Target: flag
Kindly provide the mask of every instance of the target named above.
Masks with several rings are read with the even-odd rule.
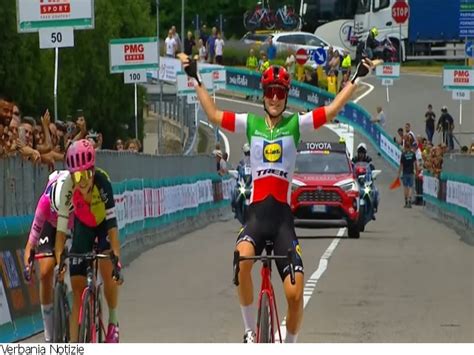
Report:
[[[390,189],[393,190],[401,186],[401,182],[399,177],[397,177],[390,185]]]

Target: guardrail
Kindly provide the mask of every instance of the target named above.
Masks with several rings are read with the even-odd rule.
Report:
[[[122,251],[122,258],[126,264],[135,256],[161,242],[172,239],[205,225],[217,219],[228,206],[234,184],[230,177],[223,179],[215,173],[215,159],[208,156],[170,156],[160,157],[129,153],[107,152],[98,152],[98,166],[106,170],[111,176]],[[48,172],[45,168],[33,165],[18,158],[10,158],[0,161],[1,214],[0,221],[0,267],[2,274],[0,281],[0,342],[11,342],[24,338],[42,330],[37,279],[28,285],[22,274],[24,249],[37,200],[44,188],[47,180]]]

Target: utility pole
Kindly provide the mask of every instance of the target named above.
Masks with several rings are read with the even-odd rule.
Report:
[[[160,90],[158,109],[157,122],[157,155],[162,153],[161,146],[162,148],[161,139],[161,132],[162,108],[162,98],[163,84],[159,77],[160,75],[160,63],[161,65],[160,56],[160,42],[159,19],[159,0],[156,0],[157,14],[157,34],[158,60],[157,75],[157,79],[159,84]]]

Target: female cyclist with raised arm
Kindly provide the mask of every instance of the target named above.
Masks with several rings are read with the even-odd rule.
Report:
[[[85,253],[93,251],[94,243],[97,239],[98,252],[112,251],[116,257],[120,258],[120,247],[112,186],[108,176],[104,171],[95,167],[95,150],[89,141],[82,139],[72,143],[66,151],[65,164],[69,172],[69,177],[62,186],[60,196],[55,250],[56,260],[59,264],[65,241],[67,225],[71,202],[74,209],[74,218],[72,238],[71,253]],[[98,262],[104,285],[104,293],[109,311],[109,323],[105,342],[119,343],[119,330],[117,314],[118,300],[118,286],[120,281],[116,274],[112,277],[114,268],[110,259],[102,259]],[[82,292],[86,285],[86,276],[87,266],[85,261],[72,258],[70,262],[70,273],[73,292],[73,305],[71,315],[71,342],[78,342],[78,319]]]
[[[286,318],[286,342],[296,342],[303,315],[303,293],[304,281],[300,247],[295,232],[292,213],[289,206],[292,176],[294,171],[298,143],[302,131],[316,130],[324,124],[332,122],[336,115],[350,99],[356,89],[359,78],[368,75],[374,63],[365,59],[359,64],[351,81],[335,98],[328,106],[320,107],[303,114],[296,113],[288,116],[282,115],[286,109],[290,83],[290,76],[284,67],[272,66],[263,72],[262,77],[264,117],[249,113],[237,113],[219,110],[201,82],[196,62],[185,55],[180,53],[179,57],[188,76],[194,78],[194,85],[199,100],[210,121],[231,132],[245,133],[250,145],[253,186],[248,221],[237,237],[236,248],[242,256],[252,256],[261,254],[267,241],[273,242],[274,255],[285,255],[290,247],[296,251],[295,269],[297,281],[292,286],[289,275],[289,266],[286,260],[277,261],[277,267],[282,280],[288,306]],[[254,342],[256,326],[255,310],[253,304],[253,285],[251,275],[253,261],[241,261],[240,267],[238,293],[245,329],[244,342]]]
[[[58,218],[56,200],[64,182],[68,177],[70,173],[66,170],[61,171],[56,171],[50,174],[46,188],[39,200],[36,208],[34,218],[24,253],[24,264],[28,268],[31,252],[36,249],[37,253],[53,253],[54,251],[57,221]],[[43,258],[38,261],[39,266],[40,288],[40,300],[44,329],[44,334],[45,342],[52,342],[53,327],[53,279],[55,262],[55,258]],[[72,229],[72,217],[67,224],[67,229]],[[32,270],[27,270],[30,275]]]

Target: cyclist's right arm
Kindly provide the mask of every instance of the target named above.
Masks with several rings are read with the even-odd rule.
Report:
[[[63,253],[67,233],[68,229],[68,225],[70,210],[70,206],[72,202],[73,188],[73,183],[70,174],[65,180],[61,187],[60,195],[60,199],[58,209],[58,217],[56,234],[55,249],[55,255],[57,264],[59,265],[62,253]]]
[[[202,82],[201,86],[195,84],[195,89],[200,102],[208,118],[212,123],[221,127],[224,114],[224,112],[218,109],[213,100],[209,94],[203,83]]]
[[[35,248],[38,242],[39,237],[43,227],[48,215],[50,208],[50,204],[48,196],[44,193],[40,198],[37,205],[35,212],[34,219],[30,231],[28,240],[25,248],[24,257],[24,262],[26,267],[29,263],[29,261],[31,250]]]

